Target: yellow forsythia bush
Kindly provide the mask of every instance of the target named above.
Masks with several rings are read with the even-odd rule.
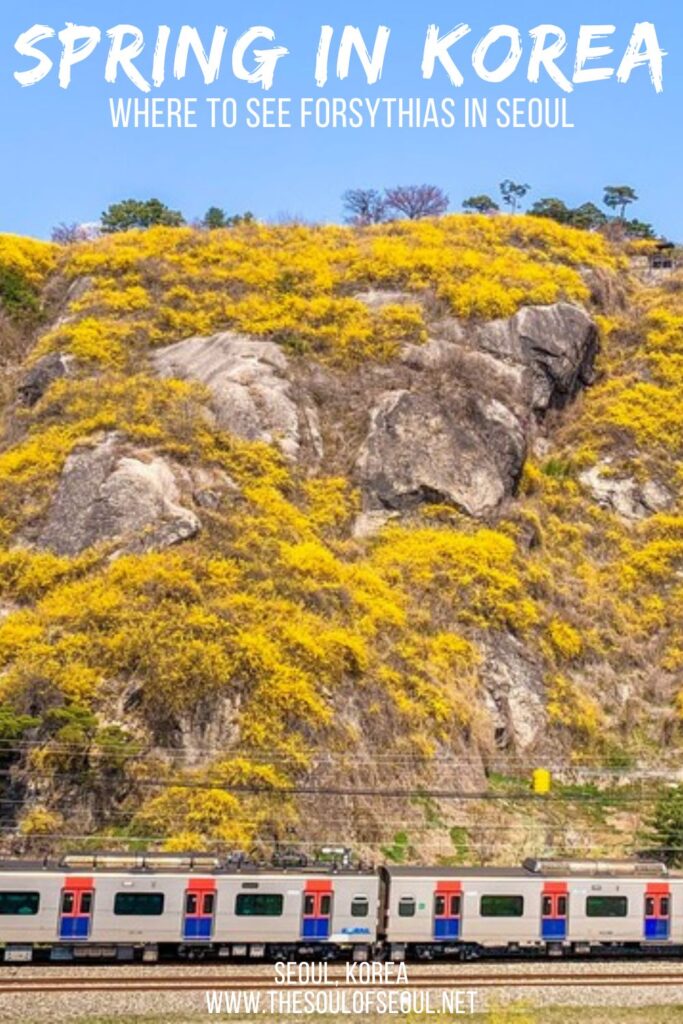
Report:
[[[617,259],[601,237],[533,217],[448,216],[437,220],[392,223],[362,230],[332,226],[271,226],[255,223],[209,232],[183,228],[157,228],[114,235],[73,246],[62,253],[58,269],[69,279],[87,281],[84,291],[71,303],[68,319],[45,336],[39,350],[61,349],[87,362],[113,367],[134,363],[147,348],[227,328],[275,340],[297,353],[308,353],[343,365],[365,359],[390,360],[402,342],[420,343],[427,337],[422,302],[436,299],[455,317],[482,319],[509,316],[524,304],[588,299],[588,291],[579,273],[582,267],[616,267]],[[402,292],[400,303],[375,306],[365,295],[377,289]]]
[[[593,680],[605,665],[615,678],[655,668],[674,695],[683,693],[683,511],[679,497],[683,483],[683,286],[633,290],[630,311],[603,318],[599,380],[553,431],[553,457],[527,463],[520,495],[500,524],[481,526],[446,508],[432,509],[360,543],[350,533],[361,502],[350,481],[340,476],[304,478],[272,448],[229,437],[206,416],[206,391],[182,381],[160,380],[145,369],[148,350],[196,334],[232,329],[275,340],[289,351],[347,366],[366,360],[390,360],[406,340],[418,345],[426,339],[425,314],[478,319],[512,315],[522,304],[587,299],[581,268],[615,270],[623,264],[601,237],[530,217],[465,217],[367,228],[247,225],[213,232],[162,228],[110,237],[65,248],[0,236],[0,263],[38,293],[52,272],[83,283],[58,326],[39,339],[37,353],[59,349],[78,357],[78,374],[55,382],[0,448],[0,703],[23,712],[35,695],[103,715],[135,687],[135,727],[163,734],[207,704],[230,708],[240,749],[231,751],[233,731],[201,775],[211,789],[196,788],[196,773],[155,770],[159,785],[125,805],[134,834],[169,837],[168,850],[213,843],[248,847],[263,829],[271,835],[295,820],[296,808],[284,792],[320,748],[352,751],[361,727],[352,719],[356,702],[378,733],[423,756],[478,733],[485,714],[480,683],[482,661],[502,638],[519,647],[545,682],[549,718],[581,749],[600,747],[613,721]],[[192,466],[221,467],[237,485],[228,502],[202,514],[203,530],[195,540],[159,554],[128,555],[111,562],[105,549],[68,560],[30,549],[25,530],[43,515],[69,453],[110,431]],[[671,507],[640,522],[627,522],[595,500],[581,481],[581,470],[609,457],[609,476],[666,482]],[[51,808],[39,808],[22,826],[28,836],[56,830]],[[229,785],[260,788],[259,797],[225,793]],[[674,707],[683,718],[683,696]]]

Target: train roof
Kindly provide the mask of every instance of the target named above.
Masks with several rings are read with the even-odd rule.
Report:
[[[208,854],[120,853],[85,853],[65,855],[62,859],[23,860],[15,859],[0,860],[0,873],[49,873],[118,874],[122,873],[187,875],[194,874],[225,876],[270,876],[274,875],[355,877],[374,875],[377,869],[370,864],[360,863],[294,860],[268,863],[251,861],[247,858],[215,856]],[[425,866],[385,865],[381,869],[390,877],[437,879],[444,878],[496,878],[517,879],[582,877],[631,878],[683,877],[682,872],[671,872],[663,862],[643,859],[617,860],[557,859],[529,858],[520,866],[488,866],[484,867],[457,865]]]
[[[384,868],[391,877],[422,878],[432,878],[436,879],[451,878],[457,879],[470,877],[507,878],[515,877],[526,878],[533,877],[532,873],[521,867],[484,867],[462,866],[452,867],[448,866],[440,867],[400,866],[388,865]]]
[[[0,872],[35,873],[85,873],[106,874],[131,873],[147,875],[154,874],[191,874],[231,876],[275,875],[327,875],[354,877],[376,874],[373,866],[361,864],[356,866],[322,862],[277,864],[256,863],[246,860],[236,862],[208,855],[142,854],[77,854],[65,856],[60,860],[46,858],[42,860],[0,860]]]
[[[388,866],[384,869],[393,877],[457,878],[479,877],[486,878],[520,878],[529,879],[543,877],[602,877],[639,878],[668,877],[671,873],[663,862],[651,860],[585,860],[528,858],[521,866],[503,867],[444,866],[440,867]]]

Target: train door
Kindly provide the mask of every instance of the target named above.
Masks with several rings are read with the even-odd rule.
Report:
[[[213,934],[216,905],[216,879],[209,879],[191,878],[188,883],[188,887],[185,893],[183,928],[183,940],[188,941],[210,941]]]
[[[671,915],[671,899],[669,883],[649,883],[646,889],[644,909],[644,938],[649,941],[667,941],[670,937]]]
[[[59,923],[59,940],[86,941],[90,938],[94,904],[94,892],[93,879],[89,877],[74,877],[66,879],[61,895]]]
[[[433,927],[433,938],[438,941],[459,939],[461,935],[462,897],[462,886],[460,882],[438,882],[434,894]]]
[[[567,939],[568,927],[568,891],[567,884],[563,882],[548,882],[544,884],[541,898],[542,904],[542,938],[547,941],[561,941]]]
[[[329,938],[331,930],[332,904],[332,882],[328,880],[308,880],[304,888],[301,937],[307,940],[324,940]]]

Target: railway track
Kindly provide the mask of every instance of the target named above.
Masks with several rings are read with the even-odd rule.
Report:
[[[610,973],[591,972],[506,974],[471,973],[412,975],[407,985],[366,984],[361,986],[346,981],[343,976],[331,977],[326,985],[315,984],[311,985],[295,984],[277,985],[267,976],[198,974],[194,975],[93,977],[53,976],[0,978],[0,994],[128,992],[187,992],[213,990],[234,991],[317,991],[328,989],[400,990],[510,988],[603,987],[680,987],[683,993],[683,971],[674,972]]]

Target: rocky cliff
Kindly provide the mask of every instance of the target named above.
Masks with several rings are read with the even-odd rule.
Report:
[[[5,829],[48,842],[64,834],[136,835],[178,846],[239,845],[280,838],[385,840],[394,828],[381,799],[331,798],[324,812],[306,792],[313,787],[381,789],[399,776],[405,790],[481,788],[492,770],[515,772],[535,759],[615,758],[678,742],[683,660],[681,503],[683,288],[675,276],[646,289],[629,277],[627,257],[599,237],[530,218],[453,217],[365,230],[250,226],[211,232],[159,228],[61,248],[6,236],[0,240],[1,355],[4,435],[0,457],[0,730],[8,774]]]

